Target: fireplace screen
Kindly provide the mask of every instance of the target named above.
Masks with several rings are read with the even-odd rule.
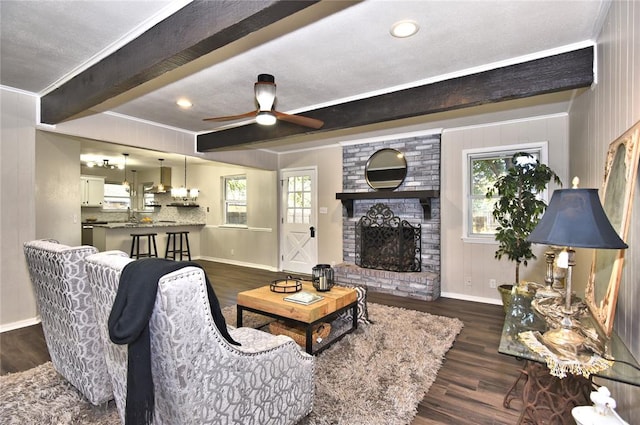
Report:
[[[421,224],[413,225],[406,221],[396,217],[387,205],[379,203],[374,205],[357,223],[356,231],[355,250],[356,263],[359,267],[402,272],[421,272]]]

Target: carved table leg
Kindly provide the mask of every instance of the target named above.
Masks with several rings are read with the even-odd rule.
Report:
[[[521,380],[526,381],[527,375],[524,370],[521,370],[520,373],[506,394],[503,401],[503,406],[506,408],[511,408],[510,403],[514,400],[520,398],[521,400],[521,395],[518,391],[518,385]]]
[[[591,381],[583,377],[569,374],[564,378],[559,378],[550,374],[549,369],[544,365],[536,362],[526,361],[524,370],[518,380],[525,374],[526,377],[522,391],[523,410],[520,422],[537,424],[562,425],[571,425],[575,423],[571,414],[572,407],[589,404],[589,396],[592,386]],[[504,402],[507,403],[507,397]]]

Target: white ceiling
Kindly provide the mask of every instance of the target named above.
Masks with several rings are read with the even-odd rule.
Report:
[[[332,3],[342,9],[325,18],[277,36],[278,31],[265,32],[263,37],[249,37],[246,43],[236,43],[220,54],[209,59],[205,68],[112,108],[113,112],[198,133],[211,131],[226,124],[201,121],[205,117],[237,114],[254,110],[253,85],[259,72],[274,74],[277,85],[277,110],[302,114],[307,110],[435,81],[570,49],[595,39],[611,0],[529,0],[441,1],[367,0],[348,7],[348,2]],[[57,1],[20,1],[0,0],[0,84],[40,95],[45,94],[185,5],[187,1],[115,1],[111,0]],[[400,19],[411,19],[419,22],[420,30],[413,38],[394,39],[388,32],[392,24]],[[179,109],[174,102],[181,97],[189,98],[195,106],[188,110]],[[278,150],[278,143],[270,143],[268,148]]]

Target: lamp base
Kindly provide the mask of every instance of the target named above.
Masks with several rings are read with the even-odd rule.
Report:
[[[542,335],[542,339],[545,344],[556,352],[565,356],[570,359],[574,359],[576,358],[581,347],[583,346],[585,339],[581,334],[567,327],[562,327],[553,329],[546,332]]]

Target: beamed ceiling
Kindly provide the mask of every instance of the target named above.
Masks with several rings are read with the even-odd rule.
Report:
[[[150,25],[146,15],[147,28],[96,62],[49,88],[41,88],[41,122],[54,124],[91,114],[110,111],[196,133],[198,151],[270,146],[355,128],[365,128],[382,123],[404,122],[408,119],[527,98],[545,100],[545,95],[588,87],[594,80],[593,66],[594,50],[588,40],[594,38],[608,6],[608,1],[547,2],[467,1],[436,2],[384,1],[216,1],[183,2],[147,2],[156,9],[169,3],[175,10]],[[251,120],[228,123],[202,122],[202,117],[240,114],[255,109],[252,86],[258,73],[273,73],[278,85],[276,109],[319,119],[325,123],[321,129],[315,130],[281,121],[271,127],[260,126]],[[3,37],[2,75],[17,75],[15,86],[20,85],[19,72],[7,73],[13,65],[11,43],[21,41],[16,21],[32,19],[39,9],[32,6],[28,19],[19,2],[1,2]],[[388,34],[389,26],[401,18],[415,19],[421,25],[417,35],[409,39],[395,39]],[[183,96],[193,100],[193,110],[182,111],[175,108],[175,99]],[[88,2],[83,7],[105,7],[104,2]],[[52,2],[37,2],[46,13]],[[129,14],[139,13],[141,22],[145,12],[133,9]],[[74,12],[67,11],[70,29]],[[2,85],[13,85],[3,78]]]

